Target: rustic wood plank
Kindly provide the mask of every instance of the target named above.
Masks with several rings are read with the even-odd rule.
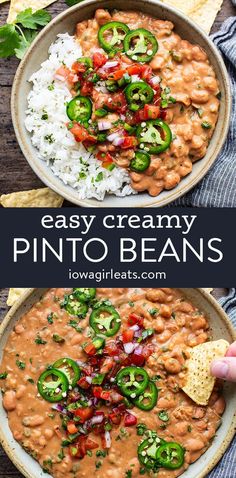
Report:
[[[0,152],[1,169],[0,182],[0,194],[40,187],[42,183],[31,169],[21,152],[16,140],[9,113],[10,109],[10,101],[11,87],[18,62],[14,57],[10,59],[0,60],[0,74],[1,96],[0,105],[1,119]],[[223,6],[221,11],[218,15],[214,25],[212,31],[217,31],[224,19],[231,15],[235,14],[235,9],[232,5],[231,0],[224,0]],[[48,9],[54,16],[65,8],[65,4],[64,0],[59,0],[48,8]],[[0,6],[0,25],[6,21],[8,8],[8,4],[4,4]],[[72,204],[65,202],[65,207]]]
[[[1,447],[0,448],[0,478],[23,478],[23,475],[20,474],[14,466],[9,459]],[[8,289],[0,289],[0,323],[9,309],[6,304],[7,297],[8,293]],[[228,289],[218,288],[213,290],[213,294],[215,298],[218,298],[226,294],[227,290]]]

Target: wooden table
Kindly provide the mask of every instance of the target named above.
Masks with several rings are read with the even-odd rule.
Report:
[[[1,447],[0,448],[0,478],[23,478],[23,476],[17,470],[11,462]],[[7,305],[6,307],[6,302],[8,293],[8,289],[0,289],[0,323],[1,321],[5,315],[8,309]],[[213,290],[213,294],[215,298],[218,298],[226,294],[227,290],[228,289],[219,288]]]
[[[19,61],[15,58],[0,60],[0,84],[1,94],[0,107],[2,131],[0,137],[0,161],[1,165],[0,184],[0,194],[35,188],[42,187],[42,183],[31,169],[24,157],[17,143],[13,129],[10,113],[10,101],[11,87],[16,69]],[[219,13],[212,29],[213,32],[218,30],[225,19],[235,13],[235,9],[232,5],[231,0],[224,0],[223,6],[221,12]],[[49,8],[50,12],[54,15],[66,8],[64,0],[59,0]],[[1,24],[6,21],[6,17],[8,8],[8,4],[4,4],[0,6],[0,20]],[[67,206],[72,205],[66,201],[63,205]]]

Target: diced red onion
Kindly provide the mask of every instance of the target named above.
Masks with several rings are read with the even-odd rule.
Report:
[[[143,351],[143,349],[138,343],[136,348],[135,346],[135,354],[137,355],[141,355]]]
[[[64,76],[57,74],[55,74],[54,76],[54,80],[55,79],[59,81],[64,82],[66,81],[66,79]]]
[[[124,121],[125,121],[126,118],[125,115],[121,114],[120,117],[121,120]]]
[[[161,81],[159,76],[154,76],[154,77],[150,79],[149,83],[152,85],[156,85],[155,86],[161,82],[159,81]]]
[[[119,137],[119,133],[115,132],[113,133],[112,133],[107,136],[107,140],[112,142],[114,140],[118,137]]]
[[[118,137],[113,140],[113,145],[118,146],[119,146],[124,143],[124,138],[122,137]]]
[[[105,436],[104,434],[105,438],[106,448],[110,448],[111,446],[111,436],[109,431],[105,431]]]
[[[52,409],[57,411],[65,415],[67,415],[68,412],[67,411],[63,406],[59,404],[54,404],[56,405],[52,405]]]
[[[92,377],[87,376],[85,379],[87,382],[87,383],[91,384],[92,382]]]
[[[130,327],[129,328],[129,329],[134,331],[134,332],[139,330],[139,328],[138,324],[136,324]]]
[[[109,121],[101,120],[103,121],[99,121],[98,123],[98,127],[99,131],[104,130],[110,129],[112,127],[112,123]]]
[[[134,350],[135,348],[135,344],[131,343],[133,342],[129,342],[124,344],[124,349],[127,354],[131,354]]]
[[[92,426],[97,424],[101,424],[103,422],[104,418],[105,417],[101,414],[102,415],[96,415],[91,418],[90,423]]]
[[[103,66],[104,69],[109,69],[117,66],[118,65],[118,61],[107,61]]]

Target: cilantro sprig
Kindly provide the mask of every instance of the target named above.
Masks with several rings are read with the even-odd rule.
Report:
[[[14,22],[10,24],[6,24],[0,27],[0,58],[7,58],[15,55],[18,59],[22,59],[26,51],[37,35],[38,31],[43,27],[49,23],[51,19],[51,15],[46,11],[42,9],[37,11],[33,13],[32,8],[28,8],[18,14]]]

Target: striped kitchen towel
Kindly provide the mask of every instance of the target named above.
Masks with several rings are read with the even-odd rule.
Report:
[[[206,478],[236,478],[236,436],[231,445],[228,449],[219,463]],[[229,317],[236,330],[236,288],[231,288],[227,296],[220,299],[219,301]]]
[[[208,173],[202,181],[192,190],[184,196],[176,200],[172,205],[177,206],[212,207],[236,207],[236,17],[229,17],[222,25],[220,31],[212,35],[211,37],[215,44],[222,54],[227,68],[231,83],[232,93],[233,99],[230,130],[226,141],[220,154]],[[232,0],[235,6],[236,0]],[[226,474],[224,478],[229,478]]]

